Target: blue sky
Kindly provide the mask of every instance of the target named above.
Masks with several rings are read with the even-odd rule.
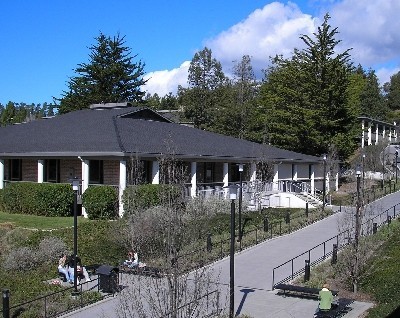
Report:
[[[400,20],[397,15],[400,11],[400,0],[301,0],[288,1],[234,0],[195,1],[183,0],[156,0],[152,1],[118,0],[111,1],[97,0],[34,0],[6,0],[0,2],[0,103],[5,104],[9,101],[31,103],[52,102],[52,96],[60,97],[77,63],[88,62],[89,46],[95,43],[94,39],[100,32],[112,36],[118,33],[125,36],[127,46],[145,63],[146,78],[150,78],[144,89],[162,96],[170,91],[174,93],[178,84],[186,86],[188,65],[195,52],[207,46],[212,49],[214,57],[221,62],[225,73],[229,75],[234,61],[247,54],[252,57],[253,67],[258,74],[268,66],[268,57],[277,54],[290,55],[295,47],[301,48],[300,34],[312,34],[321,23],[323,15],[328,11],[332,17],[329,23],[338,29],[343,48],[354,48],[351,52],[353,62],[375,70],[382,84],[390,79],[391,75],[400,71]]]

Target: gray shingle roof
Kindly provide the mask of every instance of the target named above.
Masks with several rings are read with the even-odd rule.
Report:
[[[122,109],[94,110],[89,109],[77,111],[47,119],[37,120],[32,122],[4,127],[0,128],[0,157],[22,156],[43,157],[65,157],[81,155],[92,156],[121,156],[135,154],[145,157],[156,157],[160,155],[173,153],[178,157],[193,159],[197,158],[227,161],[249,161],[262,157],[271,160],[317,162],[320,158],[301,154],[267,145],[263,145],[173,123],[167,119],[148,109],[131,107]]]

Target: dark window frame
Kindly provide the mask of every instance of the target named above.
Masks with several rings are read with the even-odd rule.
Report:
[[[89,184],[103,184],[104,180],[104,164],[103,160],[89,160]]]
[[[22,181],[22,159],[10,159],[9,162],[9,167],[8,176],[10,181]]]
[[[46,159],[44,165],[44,181],[46,182],[55,183],[59,183],[60,181],[60,160],[58,159]]]

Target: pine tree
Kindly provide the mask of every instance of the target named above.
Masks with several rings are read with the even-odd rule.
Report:
[[[133,60],[137,55],[131,56],[131,49],[125,46],[125,37],[118,35],[112,38],[101,33],[94,39],[98,42],[90,47],[89,62],[78,64],[77,68],[74,70],[77,75],[71,78],[68,83],[68,91],[64,91],[60,100],[59,113],[64,113],[75,110],[88,108],[90,104],[96,103],[119,102],[141,102],[145,93],[140,89],[146,82],[143,78],[145,64],[141,61],[134,63]]]

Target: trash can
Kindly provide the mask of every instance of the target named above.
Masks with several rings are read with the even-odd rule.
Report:
[[[100,265],[96,271],[96,272],[98,276],[98,290],[103,292],[106,293],[114,293],[118,291],[119,289],[119,278],[118,274],[119,270],[117,267],[106,265]]]

